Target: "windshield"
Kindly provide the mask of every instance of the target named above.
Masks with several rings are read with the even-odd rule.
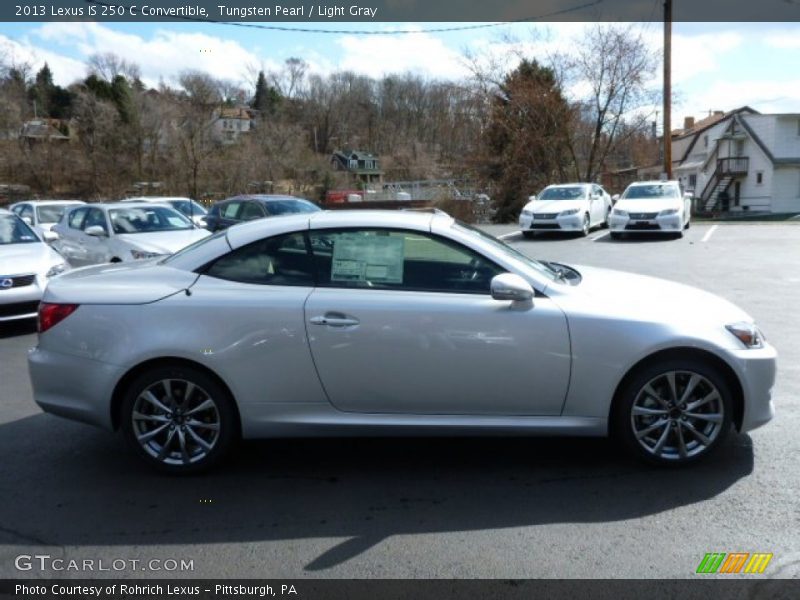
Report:
[[[187,216],[206,215],[207,211],[204,207],[195,201],[187,200],[175,200],[170,202],[171,205],[182,213]]]
[[[0,245],[31,243],[39,242],[39,239],[27,224],[15,215],[0,215]]]
[[[584,198],[586,191],[585,187],[581,186],[561,186],[557,187],[549,187],[544,190],[537,196],[537,200],[574,200]]]
[[[60,221],[66,209],[72,205],[56,204],[50,205],[36,205],[36,211],[39,223],[56,223]]]
[[[110,209],[109,214],[113,229],[116,234],[129,234],[193,229],[193,223],[177,211],[169,207],[153,206]]]
[[[287,199],[285,200],[270,200],[264,203],[265,208],[270,216],[276,216],[290,214],[319,212],[321,209],[309,201],[300,199]]]
[[[652,199],[675,198],[679,197],[678,189],[675,185],[654,184],[652,185],[637,185],[628,187],[624,193],[621,199]]]
[[[481,238],[484,242],[489,242],[494,248],[507,256],[523,263],[534,270],[550,279],[556,279],[560,277],[558,270],[544,263],[531,258],[522,253],[500,240],[483,231],[472,226],[456,220],[453,227],[457,230],[471,234]]]

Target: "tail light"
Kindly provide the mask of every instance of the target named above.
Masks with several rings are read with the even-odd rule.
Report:
[[[38,313],[38,332],[41,334],[48,330],[63,320],[75,311],[80,306],[77,304],[65,304],[47,303],[43,302],[39,304]]]

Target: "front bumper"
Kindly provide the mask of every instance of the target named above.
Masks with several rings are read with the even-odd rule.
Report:
[[[32,284],[21,287],[0,290],[0,322],[10,321],[33,318],[37,317],[38,309],[38,305],[42,297],[44,285],[40,285],[39,278],[37,276]]]
[[[777,352],[774,347],[765,343],[764,347],[759,349],[744,349],[731,351],[730,358],[738,373],[742,388],[744,399],[740,432],[746,432],[755,429],[769,422],[774,416],[775,412],[772,391],[775,383],[777,370]]]
[[[633,218],[629,216],[614,215],[613,211],[609,219],[609,226],[611,231],[615,233],[667,233],[672,234],[681,232],[683,228],[683,217],[678,213],[671,215],[648,217],[650,218]]]
[[[579,213],[566,216],[553,216],[547,215],[543,217],[535,214],[531,215],[521,215],[519,219],[520,230],[549,231],[581,231],[583,228],[583,215]]]

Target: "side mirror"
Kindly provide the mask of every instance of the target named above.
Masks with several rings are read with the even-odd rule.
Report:
[[[25,216],[20,218],[29,226],[33,226],[33,220],[30,218],[32,217]]]
[[[50,230],[45,230],[42,234],[43,240],[47,243],[51,243],[59,239],[58,233]]]
[[[519,275],[511,273],[503,273],[492,278],[490,285],[491,297],[496,300],[508,300],[516,302],[519,301],[523,302],[531,300],[534,295],[534,291],[530,284]]]
[[[617,202],[619,200],[620,196],[619,194],[614,194],[611,198],[613,202]]]
[[[103,227],[99,225],[92,225],[94,226],[87,227],[84,231],[84,233],[90,236],[97,237],[107,237],[107,233]]]

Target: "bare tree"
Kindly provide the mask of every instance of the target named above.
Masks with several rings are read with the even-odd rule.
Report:
[[[141,79],[141,68],[135,63],[127,60],[111,52],[92,54],[86,62],[90,73],[111,83],[116,77],[121,75],[132,82]]]

